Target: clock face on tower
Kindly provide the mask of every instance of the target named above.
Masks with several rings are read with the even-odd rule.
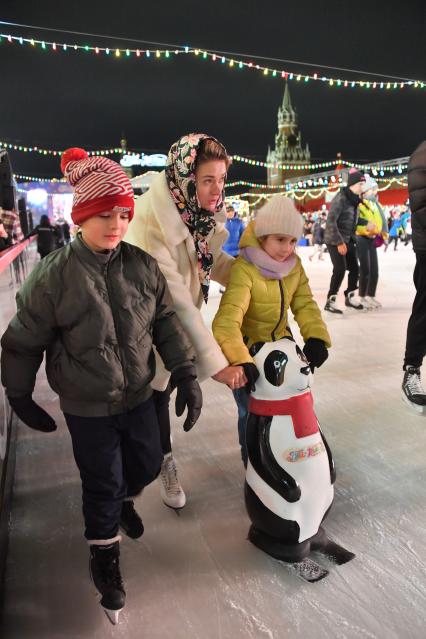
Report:
[[[294,134],[290,134],[287,138],[288,146],[293,147],[297,146],[297,138]]]

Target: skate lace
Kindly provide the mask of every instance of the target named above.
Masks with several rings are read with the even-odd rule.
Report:
[[[421,381],[420,374],[416,372],[410,372],[407,378],[407,386],[409,390],[412,395],[425,395],[425,392],[422,386]]]
[[[177,475],[177,471],[175,463],[173,459],[166,461],[165,467],[161,474],[162,481],[165,488],[168,493],[178,495],[181,491],[181,487]]]

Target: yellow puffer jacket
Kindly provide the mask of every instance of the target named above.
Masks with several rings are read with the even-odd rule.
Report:
[[[212,328],[214,336],[230,364],[240,364],[254,361],[249,352],[249,347],[256,342],[271,342],[291,334],[288,328],[288,310],[291,309],[305,342],[310,337],[323,340],[328,348],[332,344],[318,306],[313,298],[308,279],[302,266],[300,258],[296,255],[296,264],[289,274],[281,280],[264,277],[256,266],[239,256],[232,265],[229,283],[213,322]],[[239,248],[253,246],[260,248],[260,244],[254,234],[254,223],[251,221],[241,238]]]
[[[382,234],[383,223],[379,208],[375,202],[370,200],[365,199],[359,204],[358,209],[359,214],[358,223],[356,230],[356,235],[370,237]],[[374,228],[367,231],[367,226],[365,222],[374,224]],[[363,224],[359,223],[363,221]]]

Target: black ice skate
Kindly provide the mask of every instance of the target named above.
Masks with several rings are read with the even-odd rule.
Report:
[[[419,414],[426,414],[426,394],[421,384],[420,369],[414,366],[407,366],[404,375],[402,386],[402,396],[405,402]]]
[[[121,576],[119,564],[119,541],[108,545],[90,545],[90,574],[96,588],[101,596],[101,604],[111,623],[117,624],[120,611],[124,608],[126,595]]]
[[[337,307],[336,302],[336,295],[331,295],[327,300],[324,309],[325,310],[335,314],[343,314],[343,311]]]
[[[364,307],[355,296],[355,293],[352,291],[345,295],[345,305],[356,310],[364,310]]]
[[[120,527],[127,536],[133,539],[138,539],[143,535],[144,531],[143,523],[140,517],[134,507],[134,502],[131,500],[127,500],[123,502],[120,521]]]

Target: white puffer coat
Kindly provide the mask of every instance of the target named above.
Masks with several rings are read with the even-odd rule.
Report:
[[[188,228],[182,220],[170,194],[164,171],[154,178],[148,192],[136,200],[134,216],[124,239],[128,242],[143,249],[157,260],[160,268],[167,281],[173,301],[175,310],[196,352],[197,358],[196,362],[199,381],[205,380],[229,365],[211,332],[204,323],[200,310],[203,303],[203,298],[198,273],[197,259],[194,242]],[[234,259],[220,249],[228,237],[225,227],[226,216],[224,212],[215,214],[216,226],[209,241],[209,248],[213,255],[213,266],[210,278],[225,286],[228,282],[230,269]],[[153,389],[164,390],[170,376],[157,355],[157,372],[152,384]]]

